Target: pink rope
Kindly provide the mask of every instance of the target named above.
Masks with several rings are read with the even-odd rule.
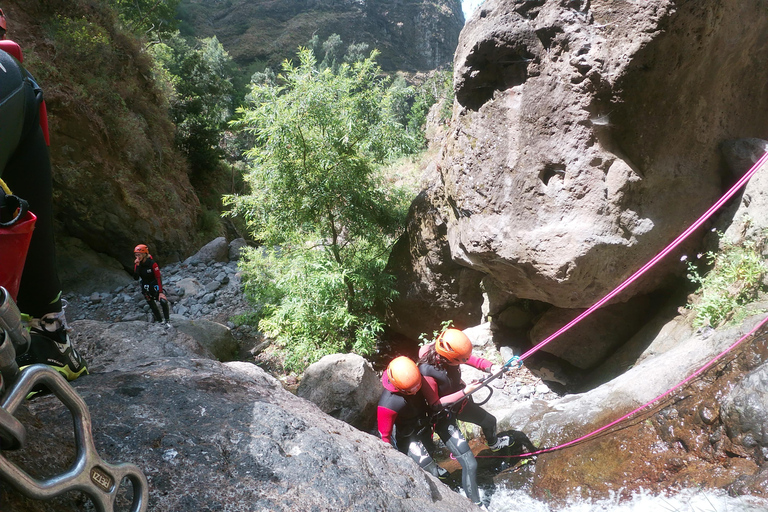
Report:
[[[673,250],[705,222],[746,184],[768,158],[767,151],[726,193],[695,222],[657,255],[612,291],[570,322],[520,356],[521,360],[525,359],[575,325],[626,288]],[[670,389],[623,416],[606,425],[578,438],[556,446],[540,450],[516,455],[510,457],[522,458],[558,450],[575,444],[590,438],[608,429],[629,418],[685,385],[695,378],[736,347],[768,322],[767,316],[750,331],[729,347],[685,379]]]
[[[746,184],[768,158],[768,152],[766,152],[739,181],[695,222],[663,250],[626,280],[588,309],[557,331],[520,356],[520,360],[524,360],[545,345],[566,331],[603,305],[631,284],[679,245],[684,240],[699,227]]]
[[[725,355],[731,351],[753,334],[768,322],[768,315],[763,320],[756,325],[751,331],[743,336],[738,340],[688,377],[667,391],[661,394],[637,408],[612,422],[589,433],[571,441],[550,448],[542,449],[537,451],[510,456],[511,457],[522,458],[558,450],[578,443],[594,436],[627,419],[644,409],[670,394],[674,391],[688,383],[706,370]]]

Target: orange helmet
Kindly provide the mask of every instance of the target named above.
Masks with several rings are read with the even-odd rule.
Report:
[[[391,361],[386,371],[388,379],[398,390],[411,394],[417,392],[421,386],[421,375],[417,366],[411,359],[405,356],[399,356]]]
[[[468,337],[460,330],[456,329],[448,329],[440,334],[435,343],[435,349],[437,353],[450,361],[462,363],[466,362],[469,358],[472,352],[472,344]]]
[[[138,244],[134,249],[134,253],[142,253],[147,254],[149,253],[148,248],[148,246],[144,244]]]

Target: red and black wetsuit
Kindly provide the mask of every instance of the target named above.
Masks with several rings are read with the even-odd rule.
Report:
[[[134,279],[141,280],[142,294],[152,310],[155,321],[162,322],[164,316],[165,322],[169,322],[169,306],[167,300],[158,297],[163,292],[161,274],[158,264],[154,261],[150,254],[141,262],[134,266]],[[158,299],[163,309],[163,315],[162,317],[156,303]]]
[[[422,378],[422,388],[412,396],[400,392],[388,379],[385,371],[382,378],[383,391],[378,404],[377,416],[378,420],[378,429],[383,441],[393,445],[400,451],[409,455],[423,469],[440,478],[446,477],[448,472],[436,464],[429,453],[435,448],[432,439],[432,426],[430,422],[430,408],[428,404],[429,399],[424,395],[432,392],[425,386]]]
[[[0,175],[15,195],[26,200],[37,218],[22,276],[17,301],[20,311],[38,318],[48,313],[61,311],[61,288],[56,267],[53,224],[51,164],[47,144],[47,124],[41,90],[33,78],[20,64],[21,52],[18,44],[4,39],[0,43]]]
[[[431,440],[431,428],[429,424],[430,408],[421,388],[416,394],[410,395],[400,393],[389,381],[385,372],[382,378],[383,391],[379,401],[377,415],[379,432],[383,441],[387,442],[398,448],[405,453],[408,446],[401,446],[402,443],[398,442],[422,431],[428,431]],[[392,435],[395,426],[396,440]]]
[[[463,399],[463,391],[466,385],[461,379],[460,365],[446,365],[441,368],[425,363],[419,364],[419,369],[425,379],[426,383],[434,392],[431,396],[439,396],[442,403],[457,403],[452,409],[454,414],[459,420],[469,422],[480,426],[489,444],[494,444],[497,439],[495,417],[474,403],[471,396]],[[491,361],[472,354],[466,364],[483,371],[489,371],[492,365]],[[420,355],[424,354],[429,349],[429,345],[421,348]],[[437,405],[434,401],[430,405]]]
[[[456,404],[442,411],[449,413],[440,415],[435,426],[435,431],[451,451],[462,466],[462,483],[465,493],[469,499],[476,503],[480,502],[477,480],[477,462],[469,446],[457,425],[457,419],[480,425],[489,442],[495,442],[497,438],[495,430],[497,419],[472,401],[472,397],[464,397],[465,384],[462,380],[459,365],[451,365],[437,366],[424,362],[426,353],[434,349],[432,345],[427,345],[420,350],[420,361],[419,368],[426,386],[430,388],[426,396],[432,397],[429,402],[433,408],[439,408],[444,404]],[[486,372],[493,364],[488,360],[471,355],[468,364]]]

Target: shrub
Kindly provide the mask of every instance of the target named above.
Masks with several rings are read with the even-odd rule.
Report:
[[[763,287],[763,278],[768,270],[768,266],[762,257],[756,242],[748,241],[741,245],[724,244],[718,253],[710,252],[706,253],[706,262],[711,268],[703,276],[695,265],[689,262],[688,267],[689,271],[688,278],[699,286],[696,300],[687,306],[697,313],[693,326],[699,327],[706,325],[716,327],[729,321],[736,321],[744,316],[743,306],[754,301]]]

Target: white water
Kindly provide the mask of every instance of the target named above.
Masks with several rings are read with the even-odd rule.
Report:
[[[630,500],[620,500],[616,498],[591,501],[580,500],[561,506],[555,506],[533,499],[524,491],[507,489],[500,487],[495,490],[488,507],[491,512],[659,512],[763,512],[768,511],[768,500],[746,496],[736,497],[728,496],[725,492],[693,489],[685,490],[666,496],[656,496],[643,492],[636,493]]]

